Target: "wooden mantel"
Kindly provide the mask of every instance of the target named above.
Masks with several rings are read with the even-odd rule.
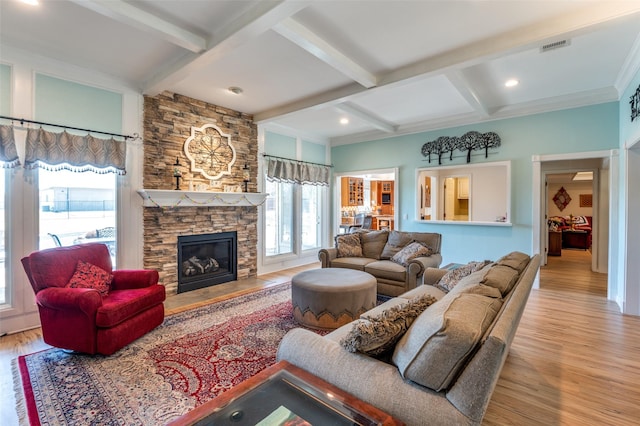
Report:
[[[231,207],[240,206],[258,206],[263,204],[268,194],[264,193],[222,192],[190,191],[142,189],[137,191],[143,200],[143,206],[148,207],[166,207],[170,208],[181,207],[198,207],[221,206]]]

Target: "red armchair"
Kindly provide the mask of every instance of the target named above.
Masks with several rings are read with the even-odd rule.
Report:
[[[64,247],[58,247],[35,252],[21,260],[26,273],[35,293],[40,317],[44,341],[52,346],[90,354],[110,355],[152,330],[164,321],[165,286],[158,284],[159,272],[152,270],[113,270],[108,247],[100,242]],[[108,292],[105,296],[93,288],[68,288],[68,284],[76,272],[79,260],[100,268],[113,276]]]

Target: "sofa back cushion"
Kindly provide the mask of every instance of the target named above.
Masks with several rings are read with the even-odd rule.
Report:
[[[496,261],[496,264],[510,267],[516,270],[520,273],[525,269],[531,258],[526,254],[521,252],[514,251],[502,257]]]
[[[520,273],[516,270],[510,267],[498,264],[494,264],[486,273],[480,282],[481,284],[498,289],[504,297],[513,287],[517,281]]]
[[[395,230],[389,232],[388,239],[384,247],[381,255],[381,259],[390,259],[404,247],[410,243],[412,239],[408,233]]]
[[[411,232],[406,232],[394,230],[389,232],[388,240],[381,255],[381,259],[390,259],[403,248],[413,241],[417,241],[430,248],[433,253],[440,253],[441,243],[441,234],[437,233]]]
[[[449,387],[493,321],[502,304],[502,299],[486,297],[481,295],[464,293],[450,297],[446,297],[435,303],[418,317],[397,344],[391,360],[397,367],[404,378],[439,392]]]
[[[99,243],[90,243],[71,246],[59,247],[37,251],[22,259],[25,270],[35,293],[47,287],[65,287],[75,272],[79,260],[95,265],[108,273],[112,273],[112,267],[111,260],[107,246]]]
[[[360,236],[362,248],[363,257],[380,260],[382,252],[387,242],[390,231],[384,230],[375,231],[361,230],[357,232]]]

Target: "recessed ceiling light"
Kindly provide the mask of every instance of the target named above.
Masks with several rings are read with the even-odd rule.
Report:
[[[36,6],[39,5],[39,1],[37,0],[20,0],[21,2],[32,6]]]
[[[243,93],[243,89],[239,87],[233,86],[231,87],[229,87],[228,90],[229,92],[235,94],[235,95],[239,95]]]
[[[340,121],[341,124],[345,125],[349,123],[349,119],[347,118],[341,118]]]
[[[506,87],[514,87],[518,85],[519,83],[520,82],[516,79],[510,79],[506,81],[505,84]]]

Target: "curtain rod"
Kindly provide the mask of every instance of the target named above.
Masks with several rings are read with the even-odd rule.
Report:
[[[118,134],[114,133],[95,130],[68,126],[57,124],[38,121],[31,120],[20,118],[5,116],[0,115],[0,118],[9,120],[14,121],[19,121],[22,126],[27,123],[50,126],[67,129],[82,131],[91,133],[95,133],[119,137],[126,139],[132,139],[134,140],[139,138],[139,134],[134,134],[134,136]]]
[[[268,157],[272,158],[285,160],[300,163],[316,165],[320,166],[333,168],[335,166],[331,165],[328,165],[320,163],[309,162],[300,160],[292,159],[283,157],[275,156],[264,153],[262,154],[264,157]]]

